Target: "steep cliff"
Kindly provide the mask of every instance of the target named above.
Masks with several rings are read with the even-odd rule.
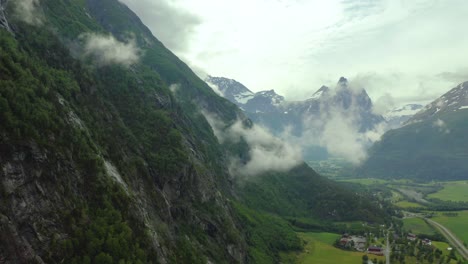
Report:
[[[1,30],[0,102],[1,114],[0,140],[1,224],[0,260],[7,263],[25,263],[35,261],[40,263],[67,262],[85,263],[89,260],[95,263],[110,257],[117,260],[170,263],[245,262],[245,246],[226,197],[230,195],[231,185],[223,156],[209,125],[198,110],[202,107],[226,117],[237,118],[236,108],[224,99],[219,98],[180,61],[160,44],[128,9],[116,1],[91,1],[86,5],[64,1],[43,1],[36,7],[43,16],[41,25],[31,25],[17,17],[10,19],[14,25],[15,35]],[[147,43],[138,47],[145,57],[129,65],[125,63],[104,63],[93,58],[82,56],[85,34],[107,34],[104,27],[117,27],[107,20],[112,15],[132,19],[136,41]],[[168,88],[173,81],[186,93],[176,98]],[[165,56],[168,61],[154,60],[145,64],[145,58],[152,55]],[[113,28],[115,39],[128,28]],[[170,74],[159,74],[165,71],[159,63],[171,68]],[[100,14],[97,10],[117,13]],[[63,16],[64,11],[70,12],[70,16]]]

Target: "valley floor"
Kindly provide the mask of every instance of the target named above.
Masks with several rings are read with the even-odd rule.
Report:
[[[343,264],[357,264],[362,263],[362,258],[365,254],[365,253],[353,251],[347,251],[339,249],[333,246],[333,244],[341,235],[330,233],[299,233],[299,235],[305,243],[304,250],[301,252],[294,255],[295,263],[302,264],[334,264],[338,263]],[[385,261],[385,257],[379,256],[368,255],[370,259],[375,259]],[[291,261],[291,255],[287,256]]]

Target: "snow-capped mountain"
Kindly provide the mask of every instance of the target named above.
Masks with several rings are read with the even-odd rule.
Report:
[[[242,84],[235,80],[222,77],[216,77],[208,76],[205,80],[208,84],[215,85],[225,98],[239,106],[243,106],[248,101],[253,98],[255,94]]]
[[[250,113],[267,113],[276,112],[284,101],[284,97],[277,94],[274,90],[262,91],[255,93],[250,90],[242,84],[235,80],[222,77],[215,77],[209,76],[204,80],[211,85],[215,85],[225,98],[236,104],[243,110]]]
[[[244,111],[255,113],[268,113],[277,112],[281,107],[284,102],[284,97],[279,95],[273,90],[263,91],[255,93],[253,97],[246,102],[243,108]]]
[[[468,142],[467,138],[468,132],[468,81],[459,85],[423,108],[407,121],[402,127],[386,132],[380,141],[373,145],[370,156],[357,170],[356,175],[363,177],[374,177],[434,180],[468,180],[468,169],[467,156]]]
[[[408,120],[421,110],[424,106],[419,104],[409,104],[395,108],[384,114],[384,117],[388,124],[389,128],[395,129],[400,127]]]
[[[468,81],[460,84],[433,102],[427,105],[419,112],[406,122],[410,124],[424,121],[432,117],[452,112],[463,111],[468,111]]]
[[[283,96],[278,95],[274,90],[264,91],[253,93],[243,85],[236,81],[220,77],[209,77],[206,81],[213,85],[216,85],[226,98],[237,105],[244,110],[247,116],[257,123],[266,127],[275,134],[280,136],[287,130],[296,137],[301,137],[306,134],[315,137],[320,137],[321,132],[325,129],[328,120],[335,118],[338,115],[342,118],[348,121],[356,133],[363,133],[373,129],[378,124],[385,122],[383,117],[372,112],[372,102],[365,89],[350,88],[347,78],[341,77],[334,89],[330,88],[326,86],[322,86],[309,98],[303,101],[286,101]]]

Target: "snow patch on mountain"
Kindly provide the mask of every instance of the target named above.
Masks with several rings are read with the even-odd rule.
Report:
[[[460,84],[433,102],[427,105],[423,110],[419,112],[406,123],[410,124],[418,121],[422,121],[426,120],[430,118],[439,116],[442,114],[450,112],[457,112],[455,111],[466,109],[465,106],[468,106],[468,82]]]

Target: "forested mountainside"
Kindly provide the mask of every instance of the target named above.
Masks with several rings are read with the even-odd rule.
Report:
[[[254,126],[234,104],[218,96],[181,61],[161,44],[128,8],[116,0],[86,1],[46,0],[29,2],[32,9],[25,10],[22,2],[1,0],[0,44],[0,263],[269,263],[278,261],[278,251],[300,249],[301,243],[284,217],[290,213],[277,210],[281,204],[265,206],[265,198],[251,191],[260,180],[277,183],[270,185],[262,184],[257,188],[275,192],[274,197],[282,203],[288,203],[296,215],[320,219],[371,219],[382,222],[384,213],[376,203],[365,202],[367,198],[350,191],[315,174],[312,169],[303,166],[281,172],[282,176],[267,177],[269,172],[252,180],[242,177],[230,169],[232,157],[236,157],[243,164],[251,159],[251,146],[242,138],[233,142],[219,140],[205,117],[207,112],[222,121],[226,129],[240,121],[247,130]],[[298,206],[281,190],[292,191],[280,182],[290,182],[293,189],[304,180],[308,182],[295,197],[302,201]],[[344,217],[349,201],[358,201],[356,211],[365,213]],[[315,211],[325,207],[330,214]],[[322,205],[333,198],[329,206]]]
[[[406,122],[402,128],[388,131],[381,140],[372,147],[369,158],[362,166],[357,169],[357,175],[365,177],[403,178],[427,181],[436,180],[455,180],[468,179],[468,157],[467,153],[468,145],[468,82],[460,84],[436,100],[425,107]]]

